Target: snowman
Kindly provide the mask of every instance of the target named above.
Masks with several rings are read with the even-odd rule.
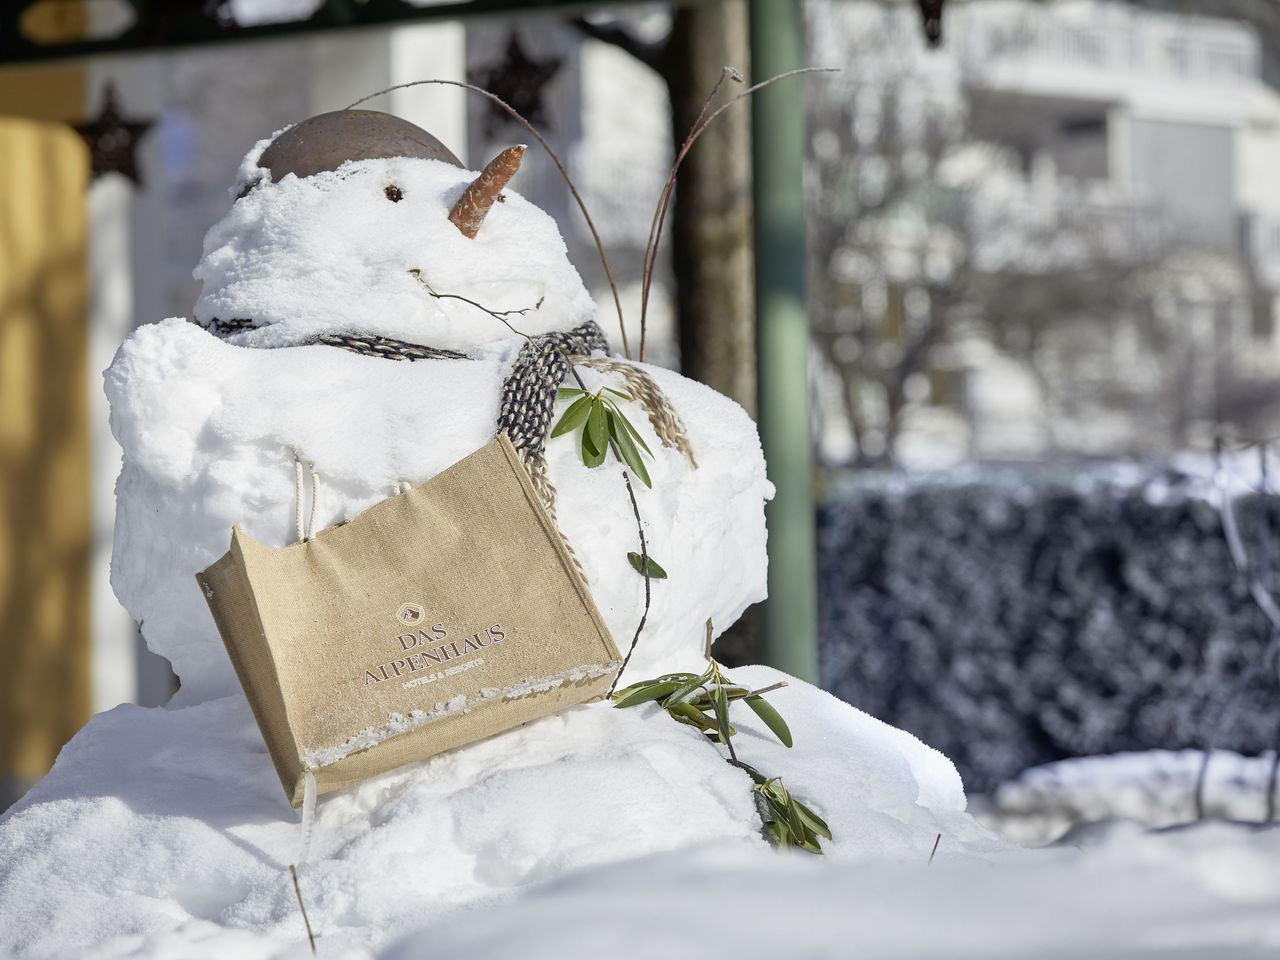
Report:
[[[321,941],[365,952],[472,904],[493,903],[575,870],[693,845],[724,843],[770,855],[749,780],[696,731],[670,722],[655,705],[619,711],[606,702],[584,705],[335,793],[321,803],[305,848],[194,575],[221,556],[235,523],[261,543],[285,547],[308,530],[345,522],[404,487],[429,479],[504,431],[511,438],[584,573],[595,601],[623,653],[640,630],[621,684],[707,667],[707,623],[717,635],[766,594],[764,503],[772,494],[754,424],[736,403],[673,372],[616,357],[554,221],[512,188],[523,147],[505,149],[483,171],[470,171],[428,132],[384,113],[351,110],[312,118],[255,145],[240,168],[229,212],[209,230],[195,275],[204,285],[193,315],[138,327],[105,373],[113,430],[123,449],[111,583],[154,651],[170,660],[181,687],[167,709],[119,708],[97,717],[65,748],[54,769],[0,825],[0,951],[74,952],[127,942],[140,957],[195,942],[297,944],[302,927],[287,865],[306,859],[301,883]],[[770,696],[795,730],[795,748],[784,748],[751,713],[734,719],[760,767],[784,776],[832,826],[831,855],[925,857],[940,832],[955,844],[982,844],[953,767],[940,753],[795,679]],[[627,394],[626,414],[645,444],[648,485],[632,481],[616,457],[588,469],[572,437],[547,437],[569,402],[556,397],[567,377]],[[790,679],[762,666],[732,671],[734,681],[757,689]],[[647,581],[632,564],[640,536],[667,577]]]

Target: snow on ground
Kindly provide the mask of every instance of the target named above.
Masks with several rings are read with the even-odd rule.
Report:
[[[554,960],[601,951],[618,958],[703,955],[742,958],[963,958],[1274,957],[1280,948],[1280,832],[1217,822],[1179,831],[1150,833],[1134,825],[1115,823],[1079,839],[1084,849],[1069,846],[982,859],[951,854],[944,845],[932,866],[925,860],[858,863],[776,856],[720,844],[579,873],[496,910],[464,916],[409,937],[382,955],[383,960],[408,960],[426,955],[454,957],[520,957],[524,960]]]
[[[1197,750],[1155,750],[1067,760],[1035,767],[998,787],[990,797],[975,798],[975,813],[982,821],[1022,845],[1039,845],[1054,841],[1076,824],[1122,818],[1155,827],[1170,827],[1196,820],[1195,790],[1204,754]],[[1267,791],[1271,781],[1274,753],[1248,758],[1229,751],[1215,751],[1209,765],[1204,791],[1205,815],[1245,822],[1265,820],[1267,813]]]
[[[622,710],[600,703],[580,707],[322,799],[303,885],[311,917],[328,950],[378,949],[410,931],[470,911],[479,921],[523,891],[588,869],[713,844],[774,856],[760,834],[749,781],[695,731],[674,723],[652,706]],[[0,955],[190,957],[197,939],[216,955],[223,940],[208,924],[283,945],[296,944],[302,928],[287,868],[301,846],[297,814],[287,806],[243,697],[236,695],[179,709],[117,708],[92,720],[64,750],[53,770],[0,823]],[[797,680],[769,697],[792,725],[797,745],[791,751],[774,742],[751,712],[736,718],[738,752],[764,772],[784,776],[790,789],[828,820],[836,837],[827,859],[842,862],[882,858],[923,863],[940,833],[949,851],[996,852],[1006,846],[966,816],[960,779],[947,759],[910,737]],[[779,680],[777,671],[753,666],[731,672],[734,679],[758,688]]]

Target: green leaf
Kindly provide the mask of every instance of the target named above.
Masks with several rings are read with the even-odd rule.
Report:
[[[786,747],[791,748],[793,744],[792,736],[788,726],[776,709],[761,696],[745,697],[746,704],[756,713],[769,729]]]
[[[585,395],[588,392],[579,388],[568,388],[562,387],[557,389],[557,399],[564,400],[572,397]]]
[[[722,743],[727,744],[732,733],[728,721],[728,700],[723,686],[718,685],[711,690],[715,716],[720,733]]]
[[[767,820],[764,825],[766,829],[770,834],[772,843],[776,846],[791,846],[792,844],[789,830],[784,822],[780,820]]]
[[[823,851],[817,841],[806,836],[801,839],[795,845],[813,854],[819,855],[823,855]]]
[[[581,436],[581,453],[584,464],[590,468],[598,467],[605,461],[605,449],[597,447],[593,444],[589,429],[584,429]]]
[[[789,824],[793,833],[798,837],[803,837],[804,833],[805,827],[793,800],[790,795],[785,793],[785,788],[782,788],[786,797],[786,810]]]
[[[608,434],[607,409],[598,399],[592,398],[590,413],[587,422],[586,431],[590,436],[593,447],[599,451],[605,451],[607,447]]]
[[[653,453],[639,432],[619,410],[619,416],[626,430],[637,444],[647,453],[652,457]]]
[[[658,580],[667,579],[669,574],[650,556],[646,559],[638,552],[628,552],[627,557],[633,568],[643,576],[647,567],[649,578]]]
[[[628,432],[616,422],[622,417],[616,411],[607,410],[607,422],[608,432],[617,444],[619,453],[624,461],[647,487],[653,486],[642,460],[641,456]]]
[[[704,730],[716,731],[716,725],[700,711],[686,703],[678,703],[669,706],[664,704],[665,709],[679,722],[698,727]]]
[[[605,390],[624,400],[629,401],[633,399],[630,394],[610,388],[605,387]]]
[[[624,691],[614,695],[614,707],[621,709],[665,698],[679,685],[679,681],[672,680],[663,682],[652,682],[640,685],[638,689]]]
[[[693,693],[697,690],[705,685],[709,678],[709,674],[703,674],[702,676],[693,678],[680,686],[670,695],[664,703],[664,706],[669,706],[681,703]]]
[[[693,697],[687,701],[699,709],[708,710],[712,708],[712,702],[711,695],[704,692]],[[742,690],[746,693],[745,688],[729,687],[724,687],[728,703],[734,702],[742,697],[735,697],[735,691]]]
[[[583,424],[590,414],[591,404],[590,398],[584,396],[575,401],[566,411],[551,433],[551,438],[555,438],[570,432]]]
[[[829,840],[833,839],[831,832],[825,821],[804,804],[797,800],[792,800],[802,820],[810,831]]]

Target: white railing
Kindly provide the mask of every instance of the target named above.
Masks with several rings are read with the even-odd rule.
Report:
[[[1065,12],[1040,7],[1010,12],[1008,7],[985,10],[979,5],[961,9],[954,18],[956,49],[966,65],[978,68],[1016,61],[1136,74],[1160,75],[1188,82],[1232,85],[1250,83],[1260,75],[1259,40],[1249,27],[1231,21],[1134,11],[1105,4],[1079,5]]]

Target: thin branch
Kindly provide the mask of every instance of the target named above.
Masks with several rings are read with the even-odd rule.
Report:
[[[304,922],[309,942],[312,955],[316,954],[316,943],[305,905],[300,887],[300,882],[298,872],[296,866],[291,864],[289,868],[292,876],[295,893],[297,900]]]
[[[1197,819],[1205,819],[1205,794],[1208,767],[1223,727],[1238,703],[1241,694],[1260,669],[1274,662],[1280,662],[1280,610],[1264,581],[1265,571],[1260,571],[1251,561],[1240,530],[1233,496],[1228,484],[1228,473],[1223,454],[1223,445],[1219,440],[1216,444],[1215,458],[1216,462],[1215,481],[1219,494],[1219,508],[1224,534],[1233,563],[1239,575],[1245,579],[1251,596],[1270,624],[1270,640],[1260,656],[1246,667],[1236,679],[1223,701],[1208,738],[1196,782],[1194,799]],[[1267,797],[1269,819],[1273,809],[1272,790]],[[1262,456],[1267,456],[1264,444]]]
[[[1233,561],[1240,575],[1245,578],[1250,594],[1269,622],[1273,632],[1280,636],[1280,608],[1266,586],[1263,575],[1250,560],[1240,532],[1232,498],[1227,486],[1226,471],[1219,454],[1218,481],[1221,499],[1221,513],[1224,532]]]
[[[780,80],[801,74],[827,72],[838,72],[836,68],[805,67],[782,73],[755,84],[723,104],[712,113],[706,115],[709,98],[698,121],[690,131],[681,147],[671,168],[661,194],[654,214],[646,247],[642,277],[639,360],[644,361],[647,323],[647,309],[652,278],[662,228],[679,168],[688,152],[707,126],[730,107],[760,90]],[[712,98],[727,74],[723,71],[712,92]],[[724,71],[732,71],[729,75],[738,74],[727,66]]]
[[[422,276],[420,268],[412,268],[407,272],[416,279],[428,292],[433,298],[441,300],[450,299],[459,301],[478,309],[503,322],[514,332],[523,337],[531,339],[526,335],[509,324],[505,318],[515,315],[523,316],[539,309],[543,301],[541,298],[533,307],[499,311],[492,310],[475,301],[460,295],[449,293],[439,293]]]
[[[568,187],[589,228],[609,284],[615,305],[623,344],[624,355],[631,360],[631,353],[620,298],[619,290],[605,252],[602,240],[583,199],[559,156],[536,128],[524,117],[504,100],[486,89],[466,82],[440,79],[429,79],[398,84],[360,98],[344,109],[350,110],[370,100],[397,90],[422,85],[442,85],[458,87],[484,96],[503,110],[530,133],[548,154]]]
[[[642,560],[641,571],[644,580],[645,596],[643,611],[630,645],[621,665],[606,695],[606,699],[612,696],[638,644],[639,639],[646,623],[651,604],[651,580],[649,572],[650,560],[643,525],[629,471],[624,466],[622,472],[631,507],[636,522]],[[583,391],[589,390],[574,365],[570,361],[569,369]],[[610,448],[619,462],[625,463],[615,441],[610,435],[608,439]]]
[[[1276,794],[1277,782],[1280,777],[1280,743],[1277,743],[1274,748],[1267,784],[1267,790],[1265,808],[1265,822],[1270,823],[1276,819]]]

